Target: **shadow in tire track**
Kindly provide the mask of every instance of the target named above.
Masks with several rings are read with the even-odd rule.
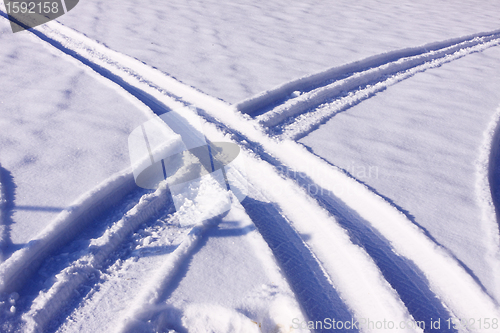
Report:
[[[248,197],[241,203],[256,226],[259,232],[270,247],[290,286],[309,321],[322,321],[326,318],[333,318],[337,321],[351,321],[353,315],[347,307],[331,284],[317,261],[299,236],[273,204],[261,202]],[[331,330],[320,329],[315,332],[326,332]],[[358,330],[350,330],[355,332]]]
[[[0,200],[3,199],[0,203],[0,262],[6,260],[11,253],[13,246],[11,238],[11,225],[14,224],[13,218],[16,187],[13,177],[10,171],[0,166]]]
[[[315,188],[314,193],[308,191],[311,196],[324,208],[334,215],[340,226],[348,231],[352,242],[362,247],[373,260],[380,270],[385,279],[398,294],[415,321],[423,321],[425,325],[424,332],[435,332],[430,327],[430,322],[440,319],[441,325],[440,332],[458,332],[453,329],[448,329],[444,324],[452,316],[432,291],[425,276],[413,262],[400,256],[394,252],[389,242],[378,232],[370,227],[369,223],[335,196],[319,186],[306,177],[297,176],[292,178],[301,186],[307,189]],[[288,172],[292,176],[294,172]]]

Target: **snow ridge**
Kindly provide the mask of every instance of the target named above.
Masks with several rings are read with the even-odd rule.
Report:
[[[6,223],[5,218],[5,212],[4,212],[6,204],[6,196],[4,190],[3,182],[2,177],[2,168],[0,164],[0,263],[4,261],[4,257],[5,249],[7,245],[6,243],[7,241],[7,234],[8,232]]]
[[[100,269],[102,269],[106,260],[117,248],[124,240],[130,234],[159,211],[164,209],[168,206],[170,199],[166,185],[165,183],[153,193],[146,194],[140,199],[139,203],[129,210],[120,220],[115,223],[100,237],[92,241],[92,245],[88,248],[87,253],[67,267],[56,276],[56,281],[48,291],[40,293],[33,303],[29,311],[23,315],[23,320],[26,321],[28,329],[32,331],[42,330],[49,321],[54,317],[69,298],[73,296],[74,290],[89,279],[94,274],[98,274]]]
[[[279,105],[255,117],[263,125],[269,127],[278,127],[271,131],[283,136],[296,140],[306,135],[337,113],[346,109],[390,86],[428,69],[438,67],[445,63],[455,60],[472,53],[481,51],[500,44],[500,34],[496,31],[452,45],[441,48],[432,47],[437,44],[431,44],[431,51],[423,52],[417,55],[398,58],[394,61],[385,61],[378,66],[347,74],[347,78],[340,77],[327,81],[325,85],[308,91],[308,86],[301,87],[296,84],[297,89],[294,93],[294,97],[285,100]],[[329,71],[344,72],[344,66]],[[429,50],[425,45],[418,50]],[[371,57],[360,63],[371,62]],[[408,53],[406,48],[400,53]],[[346,65],[350,69],[356,66]],[[258,96],[266,96],[265,92]],[[316,106],[320,106],[312,111]]]
[[[236,108],[241,112],[247,114],[260,114],[272,108],[273,105],[285,103],[291,96],[295,92],[305,93],[314,90],[334,81],[346,78],[356,73],[361,73],[390,63],[394,63],[404,58],[417,59],[419,55],[426,59],[439,57],[455,52],[459,49],[472,46],[485,41],[484,39],[498,34],[500,30],[496,30],[489,32],[483,32],[438,42],[434,42],[416,47],[411,47],[392,51],[373,56],[337,67],[330,68],[318,73],[309,75],[290,81],[235,104]]]
[[[29,242],[26,247],[16,252],[7,260],[0,265],[0,274],[3,278],[0,282],[0,292],[12,292],[23,285],[26,280],[36,271],[44,259],[51,255],[54,250],[65,244],[75,237],[85,226],[111,207],[118,202],[136,187],[133,177],[130,170],[126,170],[112,176],[95,188],[80,197],[74,204],[63,211],[57,217],[36,239]]]
[[[500,276],[500,239],[498,219],[500,211],[499,183],[500,179],[499,171],[500,155],[499,147],[500,143],[500,105],[493,116],[484,133],[484,137],[482,145],[479,152],[479,156],[476,162],[476,172],[477,176],[476,187],[477,198],[482,209],[482,215],[483,227],[490,238],[485,241],[490,244],[488,247],[490,251],[489,258],[495,276]],[[497,282],[495,293],[496,298],[500,300],[500,281]]]
[[[450,311],[452,316],[462,318],[499,317],[498,306],[448,252],[428,239],[424,233],[400,212],[365,186],[348,177],[343,172],[308,152],[305,148],[286,138],[277,139],[269,137],[258,122],[237,112],[227,104],[184,85],[138,61],[117,53],[59,24],[52,22],[46,26],[56,28],[44,30],[44,40],[55,38],[64,47],[63,51],[79,55],[94,70],[93,63],[106,69],[108,78],[119,85],[128,84],[141,91],[143,101],[151,96],[168,106],[191,105],[214,123],[205,125],[209,130],[206,135],[211,139],[221,137],[220,128],[225,129],[254,152],[257,156],[269,161],[275,160],[289,168],[303,173],[315,184],[335,184],[336,188],[327,196],[343,202],[383,236],[394,251],[416,265],[428,280],[430,288]],[[386,310],[390,318],[407,319],[408,315],[398,296],[381,275],[376,266],[366,253],[351,243],[347,234],[324,209],[318,208],[318,202],[305,193],[293,179],[284,179],[267,163],[247,152],[243,155],[256,172],[250,175],[253,184],[258,184],[258,188],[265,189],[269,184],[273,184],[273,189],[265,192],[280,207],[300,234],[306,234],[311,236],[307,244],[323,264],[339,292],[358,317],[373,314],[372,318],[379,317]],[[345,258],[356,258],[353,269],[359,273],[353,276],[343,271],[343,267],[330,257],[332,253],[340,253],[344,251],[353,251]],[[385,303],[383,309],[373,308],[366,304],[376,304],[383,299]],[[286,195],[278,195],[275,190],[279,188],[286,189]],[[371,288],[365,293],[360,292],[363,286]],[[356,278],[369,277],[369,281],[360,281]],[[197,117],[187,111],[185,117]],[[373,301],[367,301],[366,296],[374,297]],[[332,251],[332,246],[344,245]],[[312,226],[311,219],[318,223]],[[492,47],[496,42],[492,37]],[[312,219],[311,214],[317,217]]]

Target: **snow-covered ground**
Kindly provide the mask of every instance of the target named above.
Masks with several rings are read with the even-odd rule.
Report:
[[[0,22],[2,35],[1,68],[2,92],[0,118],[1,163],[5,190],[15,197],[15,207],[6,241],[18,248],[33,239],[65,208],[70,205],[87,190],[91,189],[108,177],[130,165],[127,144],[127,138],[131,131],[147,119],[147,115],[137,108],[127,95],[111,88],[96,74],[85,70],[81,63],[70,60],[52,47],[48,47],[29,33],[12,34],[9,22],[2,17]]]
[[[301,140],[317,154],[350,173],[354,177],[365,183],[407,213],[413,221],[427,230],[438,243],[449,249],[480,278],[489,290],[499,295],[494,286],[498,281],[498,276],[494,275],[488,257],[498,244],[493,243],[490,235],[492,228],[482,217],[486,199],[480,187],[482,182],[487,180],[488,162],[483,155],[489,148],[491,137],[484,137],[490,122],[498,122],[500,81],[499,48],[492,48],[481,53],[473,54],[446,65],[418,75],[394,86],[345,112],[338,113],[324,125]]]
[[[0,4],[1,73],[0,116],[0,331],[11,332],[327,332],[335,319],[339,331],[382,332],[494,332],[499,329],[500,273],[498,145],[500,46],[500,4],[496,1],[323,1],[150,1],[144,2],[87,0],[53,22],[14,35]],[[213,172],[219,161],[210,153],[213,174],[179,185],[179,180],[195,172],[201,155],[178,155],[179,166],[173,163],[159,176],[168,178],[153,190],[137,187],[129,157],[129,134],[142,127],[152,165],[173,161],[149,145],[144,123],[161,115],[163,130],[174,135],[161,152],[193,148],[193,142],[230,142],[241,147],[235,165]]]
[[[88,1],[61,18],[61,22],[116,50],[141,60],[208,94],[222,99],[230,103],[235,103],[290,80],[328,68],[388,51],[490,30],[498,29],[498,2],[494,0],[482,1],[480,5],[474,0],[446,1],[420,0],[378,0],[358,0],[297,1],[275,0],[271,1],[225,0],[194,1],[176,0],[166,2],[157,0],[142,2],[140,6],[133,0],[110,0],[106,1]]]

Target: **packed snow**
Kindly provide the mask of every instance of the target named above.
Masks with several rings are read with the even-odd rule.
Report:
[[[1,69],[0,116],[0,332],[297,332],[496,332],[500,324],[499,146],[500,92],[500,2],[464,0],[451,2],[415,1],[225,1],[87,1],[53,21],[13,35],[2,1],[0,8]]]

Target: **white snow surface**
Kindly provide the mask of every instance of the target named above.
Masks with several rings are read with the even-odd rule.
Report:
[[[395,329],[360,328],[360,332],[432,332],[429,321],[438,318],[444,327],[451,320],[478,318],[500,319],[499,190],[498,155],[500,107],[500,29],[500,2],[464,0],[452,2],[412,1],[246,1],[110,1],[86,0],[58,21],[12,35],[0,4],[1,69],[0,120],[0,330],[7,332],[324,332],[307,324],[330,318],[345,322],[368,320],[396,323]],[[165,152],[177,152],[210,142],[229,142],[240,146],[238,163],[178,186],[163,181],[156,190],[140,189],[134,180],[135,149],[145,152],[146,143],[134,139],[151,139],[150,161],[161,159]],[[459,324],[457,332],[492,332],[477,325],[471,328]],[[400,325],[422,321],[426,328]],[[151,123],[161,124],[159,131],[151,131]]]
[[[492,251],[499,243],[492,243],[490,226],[483,224],[481,200],[476,191],[476,185],[484,175],[478,172],[476,165],[479,161],[483,140],[483,135],[496,111],[500,101],[500,69],[497,64],[500,57],[500,49],[493,48],[463,58],[400,83],[347,111],[337,114],[323,126],[300,141],[311,148],[317,154],[350,173],[354,177],[368,185],[406,212],[418,224],[427,230],[438,242],[452,251],[465,265],[471,269],[487,288],[498,296],[498,272],[493,271],[489,259]]]
[[[478,1],[474,0],[447,1],[415,0],[357,0],[295,1],[277,0],[270,1],[226,0],[190,1],[182,0],[162,1],[156,0],[144,1],[139,5],[133,0],[84,1],[69,13],[61,18],[61,22],[118,51],[136,58],[173,76],[185,83],[228,102],[235,103],[287,81],[331,67],[337,66],[373,55],[405,47],[415,46],[479,32],[498,29],[498,15],[500,3],[495,0]]]
[[[43,47],[29,32],[11,34],[9,22],[1,16],[0,21],[2,45],[0,53],[2,63],[0,77],[2,89],[0,100],[0,152],[0,163],[11,175],[13,184],[6,183],[15,193],[15,207],[6,241],[18,248],[34,238],[60,212],[75,201],[80,195],[96,186],[107,178],[130,165],[127,148],[127,137],[131,130],[147,119],[146,114],[142,113],[129,99],[105,84],[95,75],[86,71],[74,61],[68,59],[52,48]]]

